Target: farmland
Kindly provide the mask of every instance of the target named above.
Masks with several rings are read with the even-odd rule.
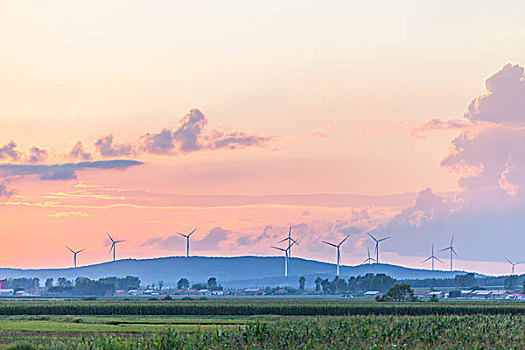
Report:
[[[410,349],[429,348],[447,349],[454,348],[515,349],[525,348],[525,307],[521,303],[503,302],[477,302],[401,303],[397,304],[337,299],[260,299],[252,298],[228,299],[219,298],[207,300],[134,301],[0,301],[0,343],[6,346],[18,341],[27,341],[36,347],[49,348],[138,349],[153,349],[190,348],[194,349],[297,348],[313,349],[318,348],[384,349],[401,347]]]
[[[182,300],[178,299],[168,301],[160,300],[119,300],[73,301],[62,300],[54,301],[0,301],[0,315],[103,315],[167,316],[171,315],[188,316],[240,316],[263,315],[301,316],[400,315],[404,316],[425,315],[453,315],[498,314],[525,315],[525,303],[504,301],[456,301],[433,303],[426,302],[412,303],[378,303],[374,301],[355,301],[343,298],[222,298]]]

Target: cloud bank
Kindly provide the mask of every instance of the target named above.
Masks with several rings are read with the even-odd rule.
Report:
[[[449,154],[441,161],[442,166],[460,175],[459,184],[463,190],[453,198],[439,196],[426,189],[420,192],[414,205],[404,210],[387,224],[381,226],[376,230],[396,236],[397,245],[392,243],[393,248],[407,254],[412,254],[433,242],[445,244],[455,232],[459,253],[464,259],[500,261],[504,255],[519,258],[523,256],[525,217],[522,212],[525,205],[525,82],[524,69],[520,66],[508,64],[486,81],[486,93],[473,100],[464,116],[467,122],[488,122],[492,124],[478,131],[465,130],[451,142]]]
[[[68,155],[70,158],[75,159],[87,160],[91,159],[91,154],[85,150],[82,142],[78,141],[73,147]]]
[[[130,167],[143,164],[142,162],[131,160],[108,160],[106,161],[85,162],[75,163],[70,163],[51,165],[21,164],[0,164],[0,177],[5,178],[15,176],[37,175],[40,180],[60,180],[77,179],[77,171],[91,169],[126,169]]]
[[[20,158],[20,154],[19,153],[16,149],[17,148],[17,144],[13,141],[12,140],[7,143],[4,146],[0,147],[0,160],[11,160],[15,161],[19,159]]]
[[[230,149],[238,149],[253,146],[260,146],[271,140],[271,137],[266,137],[240,132],[233,132],[227,133],[215,130],[205,133],[204,130],[208,123],[208,121],[204,114],[198,109],[193,109],[181,119],[177,128],[164,128],[158,133],[147,133],[141,137],[139,147],[143,152],[162,155],[173,155],[194,152],[203,150]]]
[[[1,182],[0,185],[0,198],[2,197],[9,198],[13,193],[14,195],[14,191],[7,190],[5,182]]]

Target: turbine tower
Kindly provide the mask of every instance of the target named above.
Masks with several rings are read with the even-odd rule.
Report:
[[[67,249],[73,253],[74,267],[75,269],[77,266],[77,262],[76,257],[77,259],[77,254],[85,250],[86,249],[84,249],[77,251],[72,250],[70,247],[67,247]]]
[[[375,262],[378,263],[379,263],[379,243],[386,240],[390,238],[391,237],[380,238],[382,239],[377,239],[369,233],[367,233],[375,242],[375,247],[376,257]]]
[[[447,247],[440,250],[443,251],[450,250],[450,271],[453,271],[453,254],[457,256],[456,257],[458,256],[455,250],[454,251],[453,243],[454,239],[454,235],[453,233],[451,240],[450,245]]]
[[[190,236],[195,232],[197,228],[196,228],[188,234],[187,235],[179,232],[176,233],[179,234],[181,236],[186,238],[186,257],[189,257],[190,245]]]
[[[335,244],[325,241],[321,241],[324,243],[334,247],[337,249],[337,253],[336,272],[336,276],[339,276],[340,268],[340,247],[350,236],[350,234],[348,234],[339,244]]]
[[[292,226],[290,224],[288,235],[287,237],[280,241],[278,242],[281,243],[287,241],[288,241],[288,246],[291,248],[291,244],[292,246],[293,244],[296,243],[298,244],[296,240],[293,238],[292,238],[291,234],[292,230]],[[288,253],[289,257],[290,259],[291,257],[291,249],[290,249]]]
[[[370,251],[368,247],[367,246],[367,250],[368,258],[364,260],[363,264],[368,263],[370,266],[371,262],[375,261],[375,259],[371,258],[370,253]]]
[[[432,262],[432,271],[434,271],[434,267],[435,261],[436,260],[440,262],[442,262],[441,260],[434,255],[434,244],[432,244],[431,256],[430,256],[422,262],[424,263],[429,260],[433,261]]]
[[[274,246],[271,246],[271,248],[282,251],[285,253],[284,270],[284,276],[287,277],[288,275],[288,265],[289,253],[291,246],[292,246],[297,242],[293,241],[291,245],[290,245],[286,248],[282,248]]]
[[[116,246],[118,243],[125,242],[125,240],[114,240],[107,232],[107,234],[111,241],[112,243],[109,252],[113,251],[113,261],[116,261]]]
[[[505,256],[505,259],[508,263],[512,265],[511,275],[514,275],[515,267],[516,265],[524,263],[525,261],[521,261],[514,263],[507,258]]]

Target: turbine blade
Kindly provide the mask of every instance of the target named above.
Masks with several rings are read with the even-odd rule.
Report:
[[[446,247],[448,248],[444,248],[439,251],[445,251],[451,249],[451,247]]]
[[[513,265],[513,262],[509,260],[509,259],[505,257],[505,260],[509,263]]]
[[[341,245],[350,237],[350,234],[348,234],[338,245],[340,246]]]
[[[377,241],[379,242],[384,241],[392,237],[385,237],[387,238],[383,238],[379,240]]]
[[[432,258],[433,257],[429,257],[422,262],[423,263],[424,263]]]
[[[114,249],[115,245],[115,241],[111,246],[109,252],[110,254],[113,249]]]
[[[324,243],[337,248],[337,245],[334,244],[329,242],[323,241],[322,242]]]
[[[76,252],[77,254],[81,252],[86,250],[87,249],[83,249],[81,250],[80,250]]]
[[[368,232],[367,233],[373,240],[377,242],[377,239]]]
[[[188,234],[188,238],[189,237],[198,229],[196,228]]]
[[[286,249],[285,249],[278,247],[272,246],[270,247],[281,251],[285,251],[286,253]]]
[[[178,232],[175,232],[178,234],[183,237],[187,238],[188,236],[182,233]]]
[[[75,253],[70,247],[66,246],[67,250],[68,249],[73,253]]]
[[[439,258],[435,257],[434,258],[434,259],[440,262],[442,262]]]
[[[291,238],[286,238],[278,242],[279,243],[285,242],[286,241],[290,239]]]
[[[113,238],[108,234],[110,233],[107,233],[107,235],[110,239],[113,243],[114,242]]]
[[[457,253],[456,252],[452,246],[451,249],[455,256],[459,257]]]
[[[453,243],[455,234],[453,234],[451,240],[450,246],[453,246]]]

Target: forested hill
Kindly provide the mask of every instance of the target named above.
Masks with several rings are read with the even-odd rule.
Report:
[[[290,262],[289,278],[283,278],[284,261],[283,257],[261,257],[246,256],[242,257],[170,257],[142,260],[128,259],[75,268],[59,269],[16,269],[0,268],[0,278],[31,277],[38,277],[42,282],[46,279],[64,277],[68,279],[74,279],[80,276],[95,279],[111,276],[124,277],[128,275],[139,277],[144,284],[156,283],[161,280],[168,286],[173,285],[182,277],[188,278],[192,282],[203,282],[213,275],[223,286],[236,287],[290,285],[295,286],[299,277],[304,275],[307,279],[307,285],[312,285],[315,277],[330,278],[335,277],[335,265],[317,261],[298,258],[292,258]],[[397,279],[450,278],[462,272],[435,271],[407,268],[399,266],[384,264],[354,266],[341,266],[341,279],[368,273],[384,273]]]

